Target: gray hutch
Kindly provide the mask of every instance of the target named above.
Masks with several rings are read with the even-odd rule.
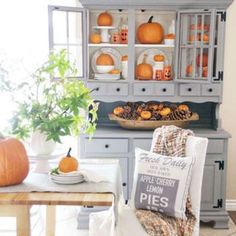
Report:
[[[182,103],[186,104],[195,112],[199,114],[200,119],[187,127],[193,129],[197,136],[207,137],[209,141],[203,179],[201,210],[201,221],[214,221],[214,228],[226,228],[229,219],[225,207],[226,189],[227,153],[229,134],[221,126],[221,121],[219,115],[219,108],[222,102],[222,89],[224,78],[224,39],[227,16],[226,10],[233,0],[148,0],[144,1],[138,0],[81,0],[83,7],[78,8],[55,6],[49,6],[49,35],[50,49],[67,48],[71,54],[78,59],[78,78],[85,81],[88,87],[93,90],[94,99],[100,102],[98,114],[98,126],[94,136],[90,142],[87,136],[81,136],[79,142],[80,158],[112,158],[120,160],[125,197],[128,201],[130,196],[134,166],[134,148],[139,147],[149,151],[151,145],[152,131],[143,131],[122,129],[115,123],[108,120],[108,114],[118,105],[128,102],[140,102],[157,101],[177,104]],[[143,81],[135,79],[135,69],[140,55],[144,52],[159,51],[168,56],[172,69],[172,81],[157,81],[151,80]],[[118,52],[122,55],[128,55],[128,75],[126,79],[122,78],[118,80],[94,79],[94,72],[93,57],[100,49]],[[90,43],[89,38],[92,32],[98,30],[96,20],[99,14],[106,10],[113,16],[113,25],[118,26],[121,17],[127,19],[128,33],[128,44],[106,42],[102,43]],[[175,41],[174,45],[162,44],[140,44],[136,38],[137,27],[142,23],[147,22],[150,16],[154,16],[152,20],[161,23],[166,33],[174,21]],[[191,76],[187,69],[191,64]],[[204,69],[207,65],[207,71],[204,75]],[[205,39],[200,38],[206,34]],[[194,59],[199,56],[199,61]]]

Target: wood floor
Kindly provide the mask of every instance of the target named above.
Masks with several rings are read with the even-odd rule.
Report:
[[[236,211],[231,211],[229,212],[228,212],[231,218],[236,225]]]

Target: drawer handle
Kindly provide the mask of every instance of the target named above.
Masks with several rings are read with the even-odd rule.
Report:
[[[188,92],[191,92],[192,90],[192,88],[188,88]]]
[[[122,186],[125,187],[127,185],[124,181],[124,183],[122,183]]]
[[[165,92],[168,90],[165,88],[163,88],[162,91]]]
[[[119,92],[120,92],[120,88],[117,88],[116,91]]]
[[[109,145],[107,144],[106,143],[105,148],[109,148]]]
[[[142,92],[145,92],[146,90],[146,88],[142,88]]]
[[[94,89],[97,91],[99,91],[99,87],[98,87]]]
[[[213,89],[211,88],[208,89],[209,92],[213,92]]]

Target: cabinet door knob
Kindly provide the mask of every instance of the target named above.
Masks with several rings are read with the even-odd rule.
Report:
[[[146,88],[142,88],[142,92],[145,92],[146,90]]]
[[[168,90],[165,88],[163,88],[162,91],[165,92]]]
[[[213,89],[211,88],[208,89],[209,92],[213,92]]]
[[[188,92],[191,92],[192,90],[192,88],[188,88]]]
[[[122,186],[125,187],[127,185],[124,181],[124,183],[122,183]]]
[[[117,88],[116,91],[119,92],[120,92],[120,88]]]
[[[105,148],[109,148],[109,145],[107,144],[106,143]]]

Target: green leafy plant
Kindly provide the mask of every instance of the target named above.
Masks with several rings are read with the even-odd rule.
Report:
[[[17,91],[21,91],[21,95],[25,94],[24,99],[20,101],[17,101],[17,107],[12,120],[12,133],[21,138],[29,137],[32,132],[38,130],[46,134],[48,140],[53,140],[57,142],[61,142],[60,136],[77,135],[82,132],[91,135],[93,134],[96,128],[97,112],[98,104],[94,102],[91,96],[91,91],[85,86],[83,82],[75,78],[77,71],[75,65],[67,59],[68,54],[66,50],[62,50],[58,52],[52,52],[49,56],[47,61],[39,68],[35,72],[32,77],[31,82],[24,82],[15,87],[10,85],[7,80],[4,85],[6,90],[9,90],[12,94]]]

